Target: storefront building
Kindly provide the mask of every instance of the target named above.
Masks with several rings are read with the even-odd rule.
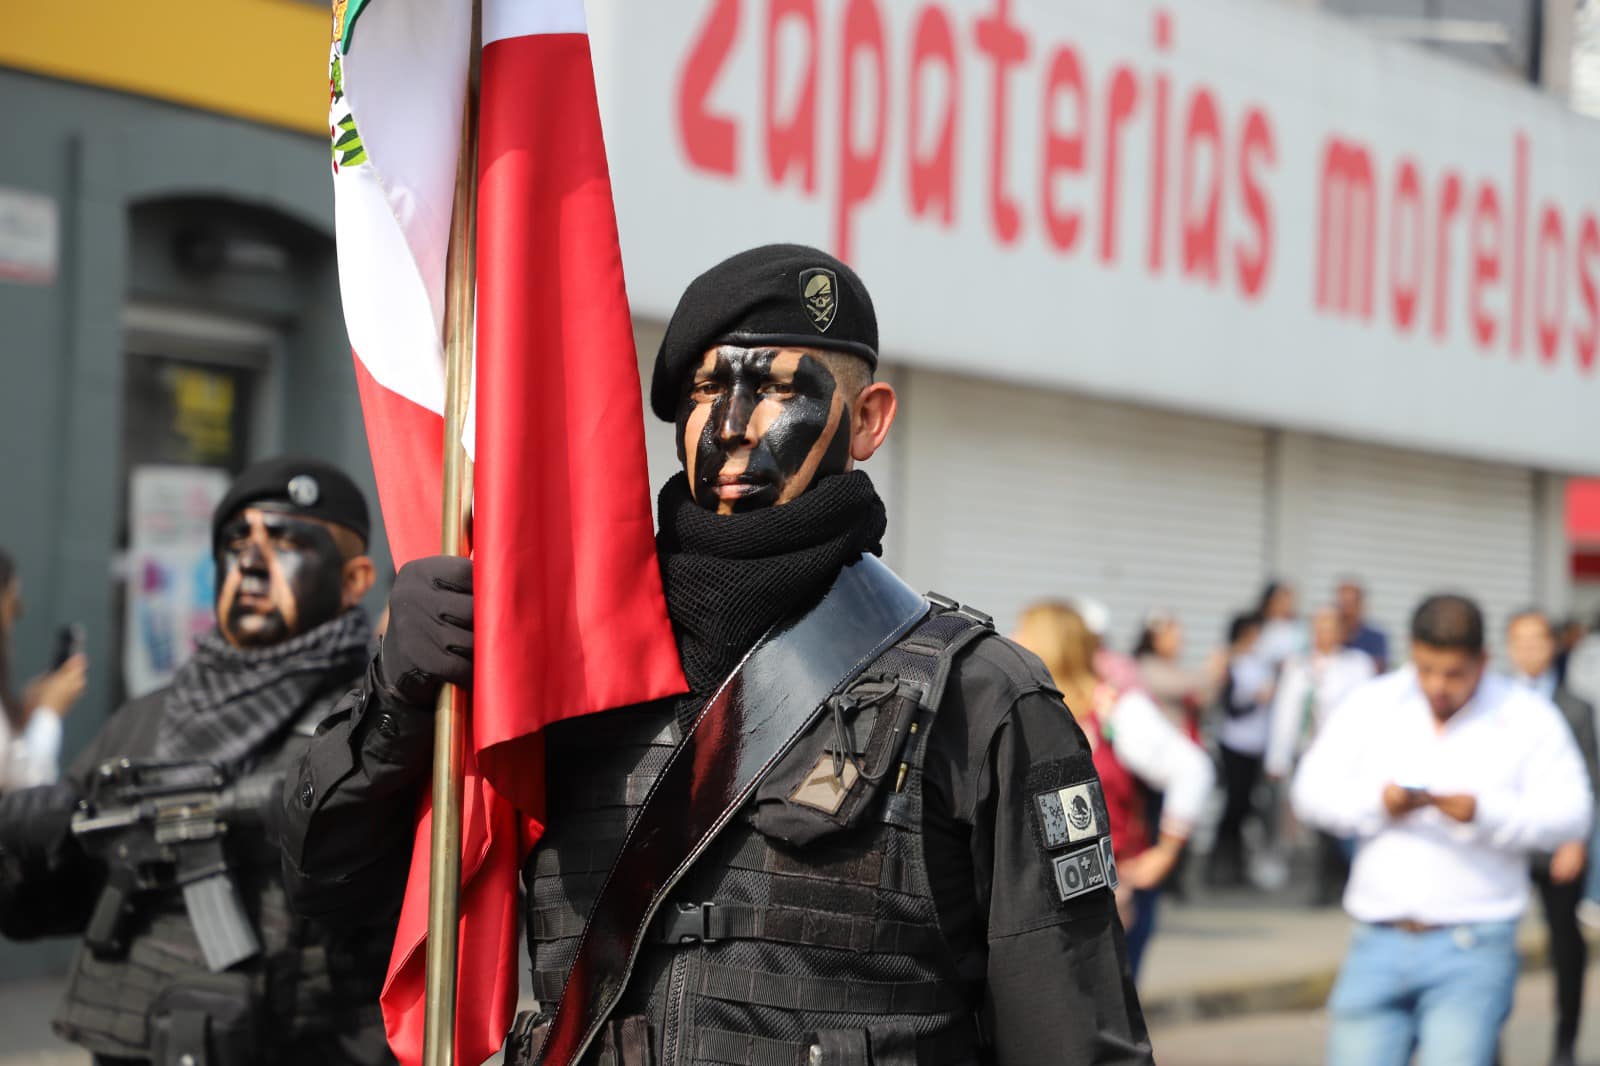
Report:
[[[12,4],[0,33],[0,333],[0,545],[16,557],[28,607],[14,640],[15,673],[23,679],[46,668],[58,626],[83,623],[91,662],[89,692],[66,723],[68,756],[77,751],[124,695],[159,685],[210,621],[209,511],[230,474],[255,457],[286,450],[330,456],[370,480],[337,295],[325,125],[327,13],[319,6],[267,0],[232,0],[205,8],[157,0],[130,4],[91,0],[70,9]],[[69,944],[0,948],[0,977],[60,964]]]
[[[637,315],[659,323],[693,271],[754,240],[801,239],[846,253],[878,300],[884,357],[905,401],[893,446],[870,466],[891,502],[890,556],[915,582],[985,606],[1006,626],[1036,596],[1091,595],[1109,604],[1121,643],[1152,606],[1178,611],[1200,656],[1272,575],[1295,580],[1307,605],[1328,599],[1339,576],[1361,577],[1376,621],[1398,636],[1419,597],[1445,587],[1478,595],[1496,624],[1527,603],[1565,610],[1571,585],[1563,506],[1565,478],[1600,469],[1600,427],[1595,412],[1600,270],[1600,127],[1530,88],[1406,46],[1378,43],[1335,17],[1269,3],[1067,5],[999,0],[723,1],[591,16],[630,287]],[[651,438],[665,470],[671,441]]]

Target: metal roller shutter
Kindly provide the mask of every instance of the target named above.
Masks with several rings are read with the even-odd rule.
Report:
[[[1113,646],[1128,651],[1143,613],[1156,605],[1174,608],[1188,629],[1188,658],[1197,660],[1221,640],[1228,613],[1247,605],[1259,590],[1265,553],[1266,433],[1257,428],[1096,400],[1079,396],[920,371],[904,374],[897,461],[902,529],[892,542],[902,546],[900,563],[908,579],[992,612],[1003,632],[1012,629],[1020,609],[1037,598],[1088,595],[1104,601],[1112,611]]]
[[[1293,554],[1302,561],[1306,608],[1329,596],[1336,580],[1349,573],[1360,577],[1366,585],[1369,615],[1390,634],[1393,659],[1403,658],[1410,614],[1423,596],[1437,591],[1459,591],[1475,597],[1483,608],[1495,648],[1508,613],[1533,603],[1536,595],[1537,520],[1535,474],[1527,469],[1385,448],[1346,441],[1317,439],[1312,444],[1306,520],[1295,524],[1305,542]]]

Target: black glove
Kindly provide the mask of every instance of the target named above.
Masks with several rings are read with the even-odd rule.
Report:
[[[435,556],[414,560],[399,570],[390,595],[388,627],[377,658],[375,673],[384,695],[399,703],[431,709],[444,682],[467,688],[472,684],[474,636],[473,631],[472,564],[470,559],[451,556]]]

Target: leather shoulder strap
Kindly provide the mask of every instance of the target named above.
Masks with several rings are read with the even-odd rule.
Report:
[[[538,1060],[545,1066],[568,1066],[582,1058],[619,1000],[656,912],[677,883],[749,797],[765,773],[796,740],[827,698],[844,687],[927,613],[930,604],[874,557],[865,556],[845,568],[813,609],[768,631],[711,697],[640,807],[591,911]]]

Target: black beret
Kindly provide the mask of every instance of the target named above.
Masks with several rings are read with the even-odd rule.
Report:
[[[259,461],[246,468],[234,481],[214,511],[212,523],[213,549],[217,548],[221,529],[224,523],[247,506],[271,503],[290,513],[333,523],[353,531],[366,543],[370,532],[368,507],[363,493],[347,474],[330,464],[313,459],[279,457]]]
[[[878,329],[871,298],[858,275],[846,263],[816,248],[795,244],[772,244],[741,252],[717,264],[692,281],[682,295],[669,322],[655,364],[651,387],[651,408],[662,421],[674,421],[682,378],[699,365],[706,351],[716,345],[807,347],[838,351],[863,358],[875,370],[877,363]]]

